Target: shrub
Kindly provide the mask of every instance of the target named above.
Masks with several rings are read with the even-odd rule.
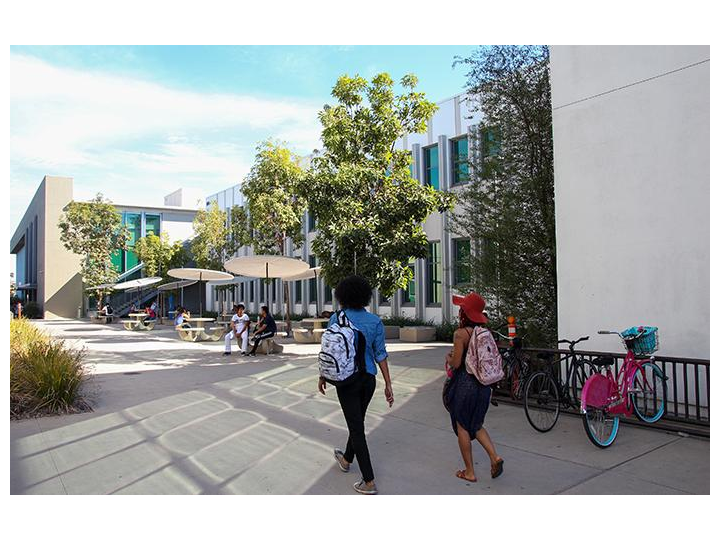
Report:
[[[23,304],[22,309],[22,313],[24,317],[31,319],[38,319],[42,318],[43,314],[42,310],[39,305],[35,302],[28,302],[27,304]]]
[[[398,326],[402,327],[407,326],[427,326],[428,323],[419,318],[415,317],[407,317],[403,315],[397,316],[383,316],[382,319],[383,324],[387,326]]]
[[[68,347],[63,340],[53,338],[41,332],[25,319],[15,319],[11,321],[10,334],[11,339],[10,372],[10,401],[11,417],[20,417],[30,415],[53,414],[90,410],[89,406],[80,394],[80,388],[89,375],[83,363],[84,350]]]
[[[435,325],[436,331],[436,340],[444,342],[453,342],[454,331],[458,328],[458,323],[454,321],[453,322],[445,321],[438,325]]]

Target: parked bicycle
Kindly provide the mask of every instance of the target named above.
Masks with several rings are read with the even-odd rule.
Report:
[[[580,404],[580,393],[583,386],[590,376],[598,371],[594,365],[587,360],[579,357],[574,349],[578,343],[588,340],[590,336],[585,336],[573,341],[564,339],[558,341],[558,344],[568,344],[569,351],[555,361],[553,353],[539,353],[538,358],[542,365],[528,380],[523,392],[526,417],[533,428],[541,432],[548,432],[554,427],[559,417],[561,406],[565,408],[578,408]],[[565,370],[564,375],[560,377],[563,362],[565,362]]]
[[[611,357],[600,357],[592,362],[599,368],[605,368],[604,373],[597,373],[590,377],[583,387],[581,397],[581,410],[583,414],[583,423],[587,436],[593,444],[601,448],[608,448],[615,440],[618,434],[619,416],[629,416],[633,414],[640,420],[647,423],[658,422],[665,412],[667,388],[667,377],[651,355],[659,348],[659,337],[656,327],[641,327],[628,328],[622,332],[610,331],[599,331],[598,334],[617,334],[621,339],[627,351],[617,377],[611,372],[616,360]]]
[[[499,384],[506,388],[513,400],[520,400],[522,397],[522,391],[531,371],[529,355],[522,350],[522,337],[511,338],[501,333],[497,330],[491,330],[497,342],[501,338],[508,342],[509,346],[502,350],[501,355],[503,359],[503,367],[505,374],[505,379]]]

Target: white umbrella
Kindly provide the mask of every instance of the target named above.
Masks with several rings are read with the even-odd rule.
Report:
[[[289,257],[269,255],[257,255],[251,256],[238,257],[227,261],[224,265],[225,269],[235,274],[248,277],[265,278],[267,288],[267,282],[272,278],[278,278],[285,279],[306,271],[310,268],[306,262],[299,259]],[[288,332],[290,331],[289,312],[289,298],[286,298],[286,324]]]
[[[219,281],[233,279],[232,275],[226,272],[208,269],[196,268],[176,268],[168,271],[168,275],[180,279],[200,281],[200,316],[202,316],[203,306],[203,290],[202,283],[205,281]]]
[[[140,290],[149,286],[162,280],[162,277],[145,277],[147,278],[142,278],[119,283],[116,283],[112,288],[116,290],[136,289],[138,294],[138,302]]]
[[[85,290],[96,290],[107,289],[111,289],[115,288],[116,284],[106,283],[107,284],[102,284],[97,286],[91,287],[89,287]]]
[[[297,275],[286,278],[287,281],[295,281],[309,279],[316,279],[315,287],[316,285],[316,317],[319,317],[319,286],[318,275],[321,270],[321,266],[316,266],[308,269],[308,270]]]

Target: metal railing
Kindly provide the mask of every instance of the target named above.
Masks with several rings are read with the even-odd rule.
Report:
[[[683,426],[687,426],[687,430],[700,434],[709,434],[710,424],[710,360],[662,356],[655,356],[655,362],[664,372],[667,377],[666,410],[662,420],[653,426],[662,429],[678,429]],[[536,357],[540,353],[550,353],[560,360],[559,364],[561,376],[567,372],[569,350],[557,349],[523,348],[523,352],[529,355],[533,372],[542,362]],[[611,357],[615,360],[613,368],[616,378],[622,365],[625,354],[593,351],[574,351],[577,357],[588,361],[600,357]],[[640,425],[647,425],[633,419],[622,418],[623,421]],[[503,394],[502,389],[498,393]]]

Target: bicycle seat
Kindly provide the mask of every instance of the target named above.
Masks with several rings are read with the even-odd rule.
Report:
[[[600,356],[602,357],[593,358],[591,361],[592,364],[599,367],[607,367],[612,366],[616,363],[613,357],[605,356]]]

